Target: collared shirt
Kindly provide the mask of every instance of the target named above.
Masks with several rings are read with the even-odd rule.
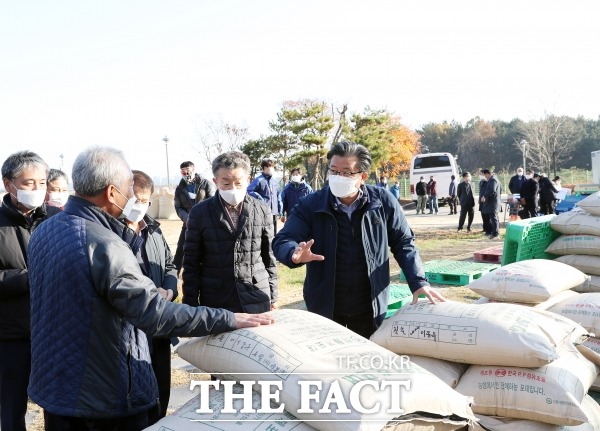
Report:
[[[235,206],[231,205],[225,201],[220,197],[221,203],[226,211],[229,220],[234,231],[237,230],[238,223],[239,219],[242,209],[243,205],[243,201],[239,203],[239,204]]]
[[[350,205],[346,205],[341,202],[338,198],[334,196],[337,205],[340,210],[347,214],[348,218],[351,219],[352,215],[352,214],[360,205],[363,194],[362,188],[358,188],[358,194],[356,198]]]

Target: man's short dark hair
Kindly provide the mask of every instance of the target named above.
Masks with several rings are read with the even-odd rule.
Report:
[[[491,174],[491,171],[488,169],[482,169],[481,172],[483,174]]]
[[[190,161],[185,161],[181,163],[180,168],[181,169],[191,167],[193,168],[194,167],[194,163]]]
[[[360,144],[348,141],[342,141],[333,145],[327,154],[327,159],[329,163],[334,155],[345,157],[355,156],[358,160],[357,165],[357,169],[361,172],[370,172],[372,160],[367,148]]]
[[[541,177],[541,176],[540,174],[536,172],[536,173],[533,174],[533,177],[536,178]]]
[[[275,166],[275,162],[271,159],[265,159],[261,161],[261,169],[265,170],[263,169],[266,167],[273,167]]]
[[[154,193],[154,185],[153,181],[149,175],[142,171],[138,170],[132,170],[134,182],[134,187],[136,187],[143,191],[148,190],[150,191],[150,195]]]
[[[464,178],[470,175],[470,173],[468,172],[463,172],[462,175],[463,179]]]

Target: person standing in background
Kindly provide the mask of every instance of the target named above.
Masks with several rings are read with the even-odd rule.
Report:
[[[380,176],[379,181],[377,184],[377,186],[382,188],[387,189],[387,178],[384,176]]]
[[[421,214],[425,214],[425,209],[428,203],[427,188],[426,184],[424,181],[424,177],[420,176],[420,181],[415,185],[415,192],[417,196],[417,203],[416,212],[417,216],[421,211]]]
[[[195,172],[195,165],[190,161],[186,161],[180,164],[180,170],[182,177],[175,191],[174,202],[176,213],[183,223],[180,235],[178,241],[174,259],[174,263],[179,274],[182,268],[183,252],[183,245],[185,240],[186,224],[188,217],[192,207],[203,200],[213,196],[214,192],[210,182]]]
[[[297,168],[292,169],[289,182],[285,187],[282,193],[283,215],[280,221],[284,222],[294,206],[298,203],[301,198],[313,192],[312,188],[305,181],[301,168],[297,167]]]
[[[467,226],[467,232],[470,232],[474,216],[474,209],[475,203],[473,189],[471,182],[471,176],[469,172],[465,172],[462,174],[463,180],[457,187],[457,196],[460,202],[461,210],[459,218],[458,231],[462,231],[465,220],[468,215]]]
[[[50,206],[57,207],[62,209],[66,203],[69,196],[68,187],[68,177],[63,171],[56,169],[49,169],[47,183],[46,204]]]
[[[390,191],[394,197],[398,200],[400,200],[400,193],[399,182],[397,181],[390,187]]]
[[[450,211],[449,215],[457,214],[457,204],[458,206],[457,197],[457,183],[455,175],[451,175],[451,180],[449,186],[449,200],[448,198],[449,203]]]
[[[521,194],[521,189],[523,185],[528,179],[524,176],[524,172],[522,167],[518,167],[516,171],[516,175],[512,176],[509,182],[508,187],[511,194]]]
[[[30,337],[30,295],[27,247],[32,234],[45,219],[61,211],[55,207],[48,207],[45,203],[47,188],[48,166],[40,156],[30,151],[23,151],[10,155],[4,162],[1,169],[3,184],[6,191],[0,209],[0,410],[0,429],[14,431],[26,431],[27,389],[29,383],[31,360]]]
[[[253,180],[248,187],[248,192],[258,194],[271,209],[273,218],[274,233],[277,233],[277,218],[282,215],[283,207],[279,186],[273,176],[275,172],[275,161],[268,159],[261,161],[262,173]]]
[[[177,270],[173,262],[173,257],[166,240],[160,228],[160,223],[147,215],[146,212],[152,203],[150,199],[154,191],[154,185],[150,176],[140,170],[132,170],[133,176],[133,189],[136,200],[131,210],[125,219],[126,223],[142,241],[135,254],[143,274],[152,280],[161,296],[168,301],[174,301],[178,294],[177,288],[178,280]],[[158,384],[159,402],[149,413],[149,425],[153,424],[165,416],[169,404],[171,385],[171,339],[166,337],[153,337],[149,336],[148,342],[152,367]]]
[[[485,178],[486,182],[485,189],[481,197],[482,214],[487,214],[488,216],[490,233],[488,237],[490,239],[495,240],[499,239],[499,219],[498,215],[501,204],[501,186],[496,177],[489,169],[483,169],[481,172]]]
[[[538,210],[539,188],[539,182],[540,176],[538,173],[534,173],[532,177],[528,178],[526,182],[523,186],[521,192],[521,202],[524,207],[521,218],[530,218],[537,217]]]
[[[429,196],[429,214],[433,214],[434,210],[436,215],[438,214],[438,204],[437,187],[437,183],[434,178],[434,176],[431,176],[429,181],[427,185],[427,193]]]
[[[482,198],[485,192],[485,188],[487,184],[486,178],[480,171],[479,180],[479,197],[478,202],[483,224],[483,231],[484,235],[489,237],[491,233],[490,219],[489,214],[482,211],[484,206],[483,207]]]
[[[540,214],[545,215],[554,214],[556,205],[556,195],[558,191],[554,184],[546,175],[545,173],[540,174],[539,187],[539,200]]]

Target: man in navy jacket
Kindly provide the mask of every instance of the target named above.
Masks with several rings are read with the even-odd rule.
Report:
[[[425,276],[413,235],[398,201],[386,190],[364,184],[371,167],[371,158],[365,146],[349,142],[342,142],[334,145],[326,156],[329,162],[329,185],[303,198],[296,206],[282,229],[275,237],[273,247],[276,258],[290,268],[308,264],[304,287],[304,297],[308,310],[329,318],[368,338],[382,322],[387,310],[390,282],[389,249],[404,272],[415,302],[420,294],[424,294],[432,303],[445,300],[440,294],[431,288]]]

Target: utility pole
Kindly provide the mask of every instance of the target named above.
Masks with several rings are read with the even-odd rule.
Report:
[[[168,148],[168,142],[169,140],[167,136],[165,135],[166,136],[162,139],[165,143],[166,158],[167,178],[167,185],[170,190],[170,178],[169,167]]]

